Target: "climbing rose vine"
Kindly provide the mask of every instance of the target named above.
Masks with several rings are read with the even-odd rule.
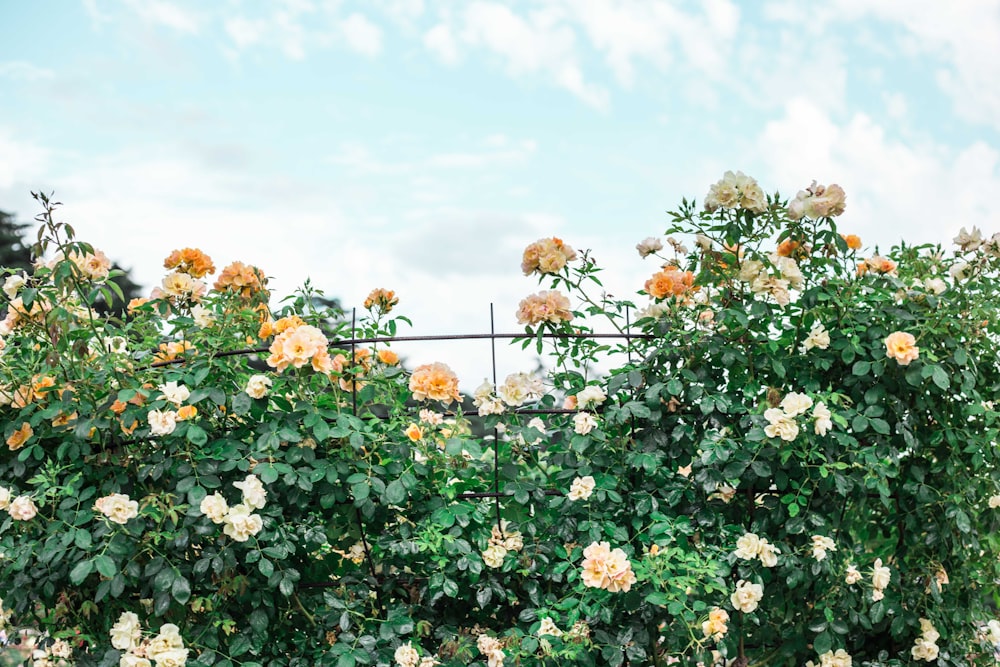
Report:
[[[0,356],[0,628],[34,665],[285,666],[721,665],[988,664],[1000,635],[997,613],[1000,477],[997,465],[1000,238],[963,228],[951,248],[904,243],[882,255],[836,225],[848,216],[844,189],[813,182],[787,203],[744,174],[727,172],[700,203],[683,201],[664,234],[639,241],[636,260],[651,267],[633,302],[605,295],[592,254],[555,237],[527,244],[520,268],[526,291],[515,317],[525,328],[517,343],[544,356],[545,373],[519,369],[475,387],[462,387],[445,358],[410,357],[395,338],[405,319],[406,291],[373,288],[357,317],[348,317],[308,285],[276,305],[264,269],[233,260],[216,275],[216,261],[197,248],[164,249],[164,279],[121,320],[99,317],[92,304],[116,290],[108,257],[77,238],[45,195],[33,272],[4,272]]]

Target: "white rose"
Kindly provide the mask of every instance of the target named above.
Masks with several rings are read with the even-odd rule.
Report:
[[[254,475],[250,474],[241,482],[232,483],[234,487],[242,491],[244,503],[251,508],[263,508],[266,503],[267,494],[260,479]]]
[[[11,518],[18,521],[26,521],[34,518],[37,514],[37,508],[30,496],[18,496],[9,503],[7,510]]]
[[[772,544],[767,541],[766,538],[761,538],[761,543],[758,552],[758,557],[764,567],[771,568],[776,566],[778,561],[777,557],[781,552]]]
[[[988,503],[989,507],[994,509],[1000,507],[1000,494],[996,495],[990,496]],[[0,492],[0,500],[2,500],[2,492]]]
[[[982,235],[980,230],[974,225],[971,232],[967,232],[964,225],[957,236],[952,240],[960,247],[962,251],[973,251],[979,248],[982,243]]]
[[[939,295],[947,290],[947,283],[943,280],[939,278],[927,278],[923,284],[925,290],[935,295]]]
[[[162,436],[171,434],[176,429],[176,424],[177,412],[170,410],[165,411],[153,410],[148,413],[147,418],[150,425],[150,434],[156,436]]]
[[[10,276],[6,279],[2,288],[8,299],[12,300],[16,298],[19,291],[26,283],[26,277],[22,274],[16,274]]]
[[[95,503],[94,508],[109,518],[110,521],[123,525],[127,523],[131,518],[135,518],[138,513],[138,505],[137,501],[131,500],[128,495],[115,493],[105,497],[99,498]]]
[[[805,353],[814,348],[823,350],[827,349],[830,344],[830,335],[821,323],[815,323],[810,332],[799,348],[800,353]]]
[[[845,577],[845,581],[848,585],[852,585],[858,583],[862,578],[862,574],[853,564],[849,564],[847,568]]]
[[[196,305],[191,308],[191,315],[196,325],[201,328],[209,328],[215,323],[215,316],[213,312],[204,306]]]
[[[969,277],[970,266],[967,262],[959,261],[954,264],[949,270],[949,275],[957,282],[963,281]]]
[[[875,560],[873,571],[872,580],[873,587],[881,591],[887,587],[891,580],[891,572],[888,567],[884,567],[881,558]]]
[[[141,638],[141,628],[138,616],[132,612],[123,612],[116,623],[112,627],[110,631],[111,644],[114,648],[124,651],[130,651],[137,646]]]
[[[636,249],[641,257],[644,258],[663,249],[663,245],[661,241],[654,237],[648,237],[636,245]]]
[[[784,397],[780,404],[780,406],[788,417],[794,417],[804,413],[812,407],[813,403],[811,398],[801,393],[791,392]]]
[[[200,504],[200,511],[210,519],[213,523],[220,524],[225,521],[225,517],[229,509],[226,500],[219,492],[204,497]]]
[[[751,560],[757,557],[760,547],[761,540],[757,534],[748,532],[738,539],[735,554],[738,558],[745,560]]]
[[[6,510],[9,506],[11,498],[11,490],[6,487],[0,486],[0,510]]]
[[[772,408],[765,411],[764,416],[770,423],[764,429],[767,436],[772,438],[777,437],[789,442],[794,441],[799,432],[799,428],[795,421],[787,415],[779,408]]]
[[[924,637],[917,639],[914,645],[911,649],[911,655],[915,660],[932,661],[937,659],[939,651],[939,647],[933,642]]]
[[[825,559],[828,551],[836,551],[836,546],[832,539],[828,537],[819,535],[812,535],[812,554],[816,561],[821,561]]]
[[[607,395],[601,387],[594,385],[589,385],[576,395],[577,400],[577,404],[580,409],[585,409],[597,406],[605,402]]]
[[[598,424],[597,419],[591,413],[585,412],[579,412],[573,417],[574,427],[574,431],[578,434],[585,435],[590,433]]]
[[[488,547],[482,554],[483,562],[489,567],[494,568],[498,568],[502,566],[505,557],[507,553],[507,549],[500,545],[495,544]]]
[[[146,658],[137,656],[130,653],[126,653],[120,657],[119,667],[151,667],[150,661]]]
[[[412,647],[411,642],[407,643],[399,646],[395,651],[394,658],[399,667],[416,667],[419,660],[419,653]]]
[[[159,389],[163,394],[166,400],[177,405],[181,404],[189,398],[190,392],[185,385],[180,385],[175,381],[171,381],[160,386]]]
[[[756,610],[759,602],[763,596],[763,589],[761,585],[748,582],[744,580],[739,580],[735,591],[731,596],[730,601],[736,609],[745,613],[751,613]]]
[[[817,435],[824,436],[832,427],[832,414],[826,406],[824,402],[818,402],[813,410],[812,415],[815,421],[814,426],[814,431]]]
[[[250,536],[256,535],[262,528],[262,521],[260,516],[251,513],[251,508],[243,503],[230,508],[224,519],[224,527],[223,532],[235,540],[240,542],[244,542],[248,540]]]
[[[183,648],[173,648],[168,650],[160,652],[151,656],[155,662],[157,667],[185,667],[189,649]]]
[[[595,481],[592,476],[576,477],[571,484],[570,490],[567,496],[569,500],[573,501],[580,500],[586,500],[591,496],[595,487]]]
[[[272,385],[272,381],[268,376],[260,374],[255,374],[249,378],[246,386],[245,391],[251,398],[258,399],[262,398],[267,395],[269,389]]]

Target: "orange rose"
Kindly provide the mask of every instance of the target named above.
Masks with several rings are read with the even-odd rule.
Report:
[[[195,278],[200,278],[207,274],[215,273],[215,267],[210,257],[198,249],[189,248],[185,248],[180,250],[174,250],[164,261],[164,268],[171,269],[176,269],[180,272],[185,273]]]
[[[190,405],[186,405],[181,407],[177,411],[176,418],[181,421],[187,420],[192,418],[197,415],[197,407]]]
[[[428,399],[440,401],[445,405],[449,405],[454,400],[461,400],[458,387],[458,378],[446,364],[436,362],[432,364],[426,364],[415,369],[409,383],[409,388],[415,400],[423,400]]]
[[[241,298],[248,300],[258,295],[265,295],[267,279],[259,268],[236,261],[225,267],[214,285],[214,289],[221,292],[228,292],[238,294]]]
[[[364,303],[364,307],[369,310],[376,309],[383,313],[389,313],[399,300],[395,295],[394,291],[381,288],[376,288],[370,292]]]
[[[29,423],[24,422],[20,428],[12,433],[10,437],[6,441],[11,451],[15,451],[21,448],[30,439],[33,434],[33,430]]]
[[[859,236],[851,234],[852,235],[845,235],[841,235],[845,241],[849,249],[854,250],[858,250],[862,247],[862,242]]]
[[[411,423],[404,432],[410,440],[415,442],[420,440],[423,436],[422,432],[419,426],[415,423]]]
[[[377,353],[379,361],[387,365],[395,365],[399,363],[399,359],[398,354],[391,350],[387,349],[380,349]]]
[[[919,349],[915,344],[915,339],[913,335],[909,333],[900,331],[892,332],[885,340],[887,352],[887,357],[894,358],[901,365],[907,365],[912,361],[917,359],[919,355]]]
[[[777,255],[784,257],[791,257],[795,251],[800,245],[800,243],[787,238],[786,240],[779,244],[777,248]]]
[[[656,299],[662,299],[672,295],[678,300],[682,300],[687,292],[692,291],[694,287],[694,273],[687,271],[681,271],[676,266],[668,265],[661,271],[653,275],[645,284],[645,290],[647,294]]]

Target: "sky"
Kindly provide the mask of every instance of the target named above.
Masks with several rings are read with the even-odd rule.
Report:
[[[488,333],[492,302],[498,331],[516,331],[517,301],[541,288],[519,270],[522,248],[539,238],[557,235],[577,249],[592,249],[610,293],[647,303],[635,293],[656,267],[636,254],[637,241],[662,234],[682,197],[699,199],[726,170],[741,170],[789,198],[815,180],[844,186],[848,206],[839,226],[884,249],[899,241],[948,243],[962,226],[1000,232],[1000,0],[829,0],[825,2],[701,0],[326,0],[34,0],[0,0],[0,209],[28,222],[39,211],[29,192],[45,190],[64,203],[60,217],[150,287],[160,282],[163,258],[175,247],[200,247],[221,267],[235,259],[263,267],[278,295],[286,295],[306,279],[349,306],[359,306],[372,287],[394,288],[416,334]],[[398,348],[413,363],[444,361],[458,370],[468,390],[489,373],[489,347],[447,344]],[[499,375],[533,367],[532,359],[501,350]]]

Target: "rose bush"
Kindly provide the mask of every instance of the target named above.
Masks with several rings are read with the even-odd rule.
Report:
[[[408,372],[390,346],[404,317],[391,314],[400,298],[390,290],[374,289],[355,323],[329,319],[309,285],[273,308],[262,269],[233,261],[209,288],[216,263],[196,248],[165,249],[165,278],[149,298],[135,301],[125,321],[98,317],[91,304],[114,285],[103,255],[53,218],[53,206],[44,195],[35,271],[5,279],[6,315],[0,326],[0,408],[4,443],[0,463],[0,625],[11,638],[30,628],[34,665],[374,665],[711,664],[985,664],[1000,633],[997,612],[999,478],[997,448],[999,238],[962,230],[955,250],[906,245],[864,257],[858,236],[840,234],[833,219],[846,211],[843,189],[813,184],[787,204],[742,173],[726,172],[700,207],[684,201],[664,239],[650,237],[636,246],[640,257],[660,262],[640,294],[644,308],[604,295],[592,256],[555,237],[528,245],[520,269],[548,287],[521,302],[522,344],[546,353],[552,368],[544,379],[523,372],[477,387],[467,411],[447,360],[422,359]],[[613,328],[619,337],[590,336],[597,326]]]

